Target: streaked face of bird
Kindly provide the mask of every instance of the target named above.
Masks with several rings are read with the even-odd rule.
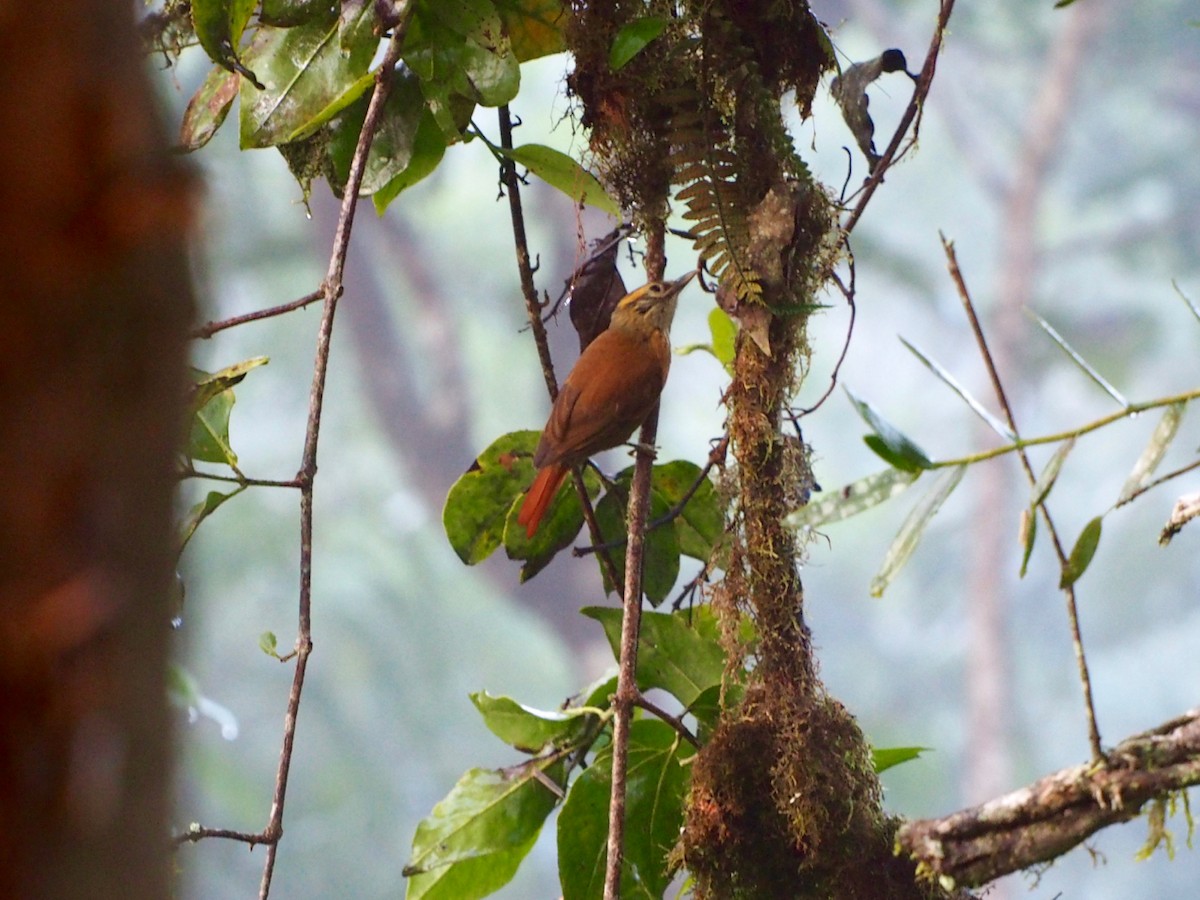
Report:
[[[623,298],[613,314],[612,326],[617,328],[654,329],[669,331],[676,310],[678,294],[697,273],[693,271],[672,282],[655,281],[638,288]]]

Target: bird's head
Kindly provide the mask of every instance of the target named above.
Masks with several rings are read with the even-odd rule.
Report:
[[[676,308],[678,293],[697,275],[694,269],[675,281],[652,281],[634,290],[621,299],[613,313],[613,325],[618,327],[647,328],[669,331]]]

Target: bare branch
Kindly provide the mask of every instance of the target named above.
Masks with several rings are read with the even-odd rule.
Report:
[[[898,845],[932,876],[949,878],[962,885],[975,886],[1059,856],[1102,828],[1135,818],[1148,801],[1165,799],[1169,794],[1200,784],[1200,707],[1153,730],[1129,738],[1109,753],[1104,765],[1086,764],[1055,772],[1022,789],[940,819],[914,821],[901,826],[897,836]]]
[[[324,299],[324,289],[319,289],[287,303],[218,321],[211,321],[191,331],[189,337],[195,339],[208,339],[220,331],[254,321],[275,317]]]

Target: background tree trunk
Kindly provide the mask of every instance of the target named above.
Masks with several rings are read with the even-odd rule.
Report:
[[[0,333],[0,468],[5,474],[0,511],[0,894],[6,897],[150,898],[168,896],[167,813],[170,765],[164,682],[171,611],[166,599],[175,555],[172,522],[173,460],[183,422],[185,334],[192,306],[182,238],[188,215],[188,183],[165,153],[128,4],[88,0],[79,4],[17,4],[0,11],[0,169],[0,228],[7,254],[5,323]]]

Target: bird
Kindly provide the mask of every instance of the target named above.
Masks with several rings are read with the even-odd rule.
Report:
[[[623,296],[614,310],[608,327],[585,348],[557,394],[532,460],[538,471],[519,511],[517,520],[531,539],[570,469],[585,462],[591,455],[626,442],[652,411],[666,382],[671,356],[669,333],[679,293],[696,274],[695,270],[674,281],[652,281]]]

